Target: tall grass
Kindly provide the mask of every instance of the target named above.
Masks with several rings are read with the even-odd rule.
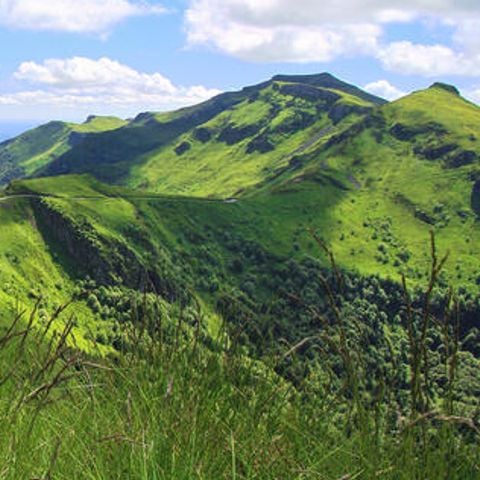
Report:
[[[286,359],[297,361],[298,346],[289,346],[282,357],[262,362],[246,357],[224,328],[217,341],[204,342],[201,336],[201,313],[198,308],[194,326],[185,322],[180,313],[177,325],[167,330],[155,316],[135,321],[122,352],[105,359],[79,352],[72,336],[73,317],[69,317],[68,306],[60,307],[42,329],[35,325],[36,309],[28,316],[21,312],[8,328],[0,333],[0,480],[41,479],[206,479],[324,479],[328,480],[379,479],[403,480],[412,479],[476,479],[480,477],[479,431],[473,420],[456,415],[452,394],[455,387],[455,307],[443,318],[446,364],[450,384],[444,404],[434,408],[428,400],[428,350],[424,333],[425,322],[434,322],[428,308],[429,284],[424,307],[417,311],[406,298],[406,318],[410,329],[411,369],[410,380],[412,401],[409,412],[397,412],[389,401],[391,384],[386,381],[378,395],[365,397],[362,393],[366,372],[342,322],[339,310],[334,324],[324,324],[319,335],[341,354],[345,375],[337,387],[326,358],[299,387],[274,374],[273,366]],[[432,284],[440,265],[432,238]],[[336,308],[334,295],[330,289],[332,308]]]

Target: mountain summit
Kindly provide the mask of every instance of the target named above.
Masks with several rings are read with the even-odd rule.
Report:
[[[108,117],[92,117],[82,126],[57,124],[59,132],[52,135],[43,127],[0,146],[0,184],[21,176],[55,175],[73,173],[90,173],[102,181],[167,193],[222,195],[227,196],[263,181],[275,172],[289,164],[293,157],[368,114],[386,101],[367,93],[326,73],[316,75],[278,75],[266,82],[245,88],[240,91],[225,93],[199,105],[164,114],[144,113],[127,123],[122,124]],[[35,144],[34,152],[27,146],[31,143]]]

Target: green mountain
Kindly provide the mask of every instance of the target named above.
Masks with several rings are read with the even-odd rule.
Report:
[[[12,179],[32,175],[76,145],[88,134],[102,132],[118,128],[127,123],[123,120],[112,117],[106,117],[90,116],[84,124],[77,124],[54,121],[27,132],[15,138],[0,143],[0,186],[6,184]]]
[[[239,190],[253,185],[275,174],[278,169],[287,165],[293,156],[363,116],[384,101],[326,74],[308,76],[278,76],[267,82],[235,92],[220,95],[200,105],[165,114],[145,113],[124,125],[112,121],[95,130],[78,132],[78,126],[57,124],[41,127],[16,140],[13,145],[5,144],[0,150],[0,166],[4,157],[9,159],[10,173],[3,176],[4,182],[23,175],[53,175],[73,173],[89,173],[106,183],[115,183],[156,192],[202,196],[208,195],[231,196]]]
[[[444,273],[444,281],[475,291],[478,279],[479,233],[477,218],[480,201],[478,147],[480,108],[460,97],[454,88],[440,84],[388,104],[326,74],[316,76],[278,76],[267,82],[233,93],[224,94],[203,104],[168,114],[143,114],[126,124],[112,118],[93,118],[83,125],[48,124],[11,141],[2,148],[18,153],[25,144],[32,157],[18,163],[24,167],[42,162],[41,174],[85,171],[111,183],[121,182],[143,188],[108,187],[92,177],[71,174],[12,183],[7,191],[22,197],[3,200],[0,206],[5,221],[18,229],[2,229],[5,265],[2,271],[4,285],[26,285],[44,277],[47,285],[57,269],[63,276],[75,271],[75,279],[98,276],[102,282],[112,283],[120,270],[131,271],[122,258],[125,254],[141,271],[160,247],[169,258],[177,248],[181,257],[188,244],[178,247],[193,224],[201,233],[211,229],[227,230],[240,242],[254,242],[265,254],[300,260],[306,255],[321,255],[308,229],[313,229],[332,247],[341,268],[397,280],[405,273],[417,285],[425,280],[429,258],[428,235],[434,229],[440,249],[454,253]],[[98,256],[92,252],[91,272],[82,252],[75,261],[75,240],[53,235],[61,227],[48,224],[40,230],[39,205],[54,205],[58,220],[86,226],[73,228],[81,241],[93,242],[92,251],[106,255],[103,275],[99,277]],[[226,272],[211,270],[211,282],[238,287],[246,279],[227,270],[232,260],[225,239],[210,240],[199,233],[207,249],[212,247]],[[46,257],[51,240],[67,263],[59,266],[56,257]],[[272,144],[268,151],[249,152],[262,138]],[[23,261],[35,264],[35,257],[45,257],[45,267],[20,267]],[[185,222],[164,212],[164,206],[181,211]],[[116,245],[118,260],[110,258],[111,242]],[[195,249],[190,262],[202,264]],[[52,160],[47,160],[46,147],[55,152]],[[65,297],[72,293],[73,284],[69,281]],[[130,286],[140,281],[138,271]],[[197,292],[196,280],[188,287]],[[26,245],[12,239],[24,237]],[[18,252],[31,251],[24,259]],[[225,202],[220,198],[237,197]],[[57,149],[69,151],[57,155]]]

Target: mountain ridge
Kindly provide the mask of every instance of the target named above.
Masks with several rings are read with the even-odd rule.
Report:
[[[223,196],[231,195],[242,188],[263,181],[270,171],[289,161],[291,154],[309,143],[312,138],[320,138],[319,133],[342,128],[346,123],[364,115],[384,101],[326,73],[306,76],[277,76],[265,82],[234,92],[223,93],[201,104],[162,114],[144,111],[126,124],[108,125],[91,131],[75,132],[73,142],[67,141],[56,145],[54,152],[45,152],[33,169],[31,160],[20,155],[9,162],[13,167],[9,175],[3,174],[4,182],[20,176],[45,176],[72,173],[91,173],[103,181],[170,193],[193,193],[191,188],[203,181],[193,175],[182,179],[178,173],[181,163],[185,165],[182,171],[187,172],[192,165],[198,165],[195,170],[209,169],[209,161],[198,159],[217,158],[216,175],[223,171],[223,179],[216,181],[225,185]],[[213,186],[195,194],[200,195],[218,193],[218,186]],[[85,130],[91,123],[91,119],[75,130]],[[235,180],[236,173],[243,170],[246,175]],[[169,179],[165,182],[158,181],[166,175]]]

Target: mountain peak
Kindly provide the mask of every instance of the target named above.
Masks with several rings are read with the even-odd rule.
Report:
[[[460,93],[458,89],[454,86],[446,83],[440,82],[436,82],[429,87],[431,89],[442,89],[450,93],[460,96]]]
[[[323,72],[318,74],[278,74],[273,77],[271,81],[278,81],[300,83],[314,84],[319,86],[323,83],[338,82],[342,82],[333,75],[327,72]]]
[[[271,79],[271,82],[279,82],[298,83],[310,85],[315,87],[338,90],[351,94],[371,103],[378,105],[381,105],[388,102],[384,99],[368,93],[353,85],[343,81],[328,72],[322,72],[324,73],[317,74],[293,75],[295,74],[288,75],[284,74],[276,75]]]
[[[99,117],[96,115],[89,115],[86,119],[84,123],[84,124],[88,124],[93,122]]]

